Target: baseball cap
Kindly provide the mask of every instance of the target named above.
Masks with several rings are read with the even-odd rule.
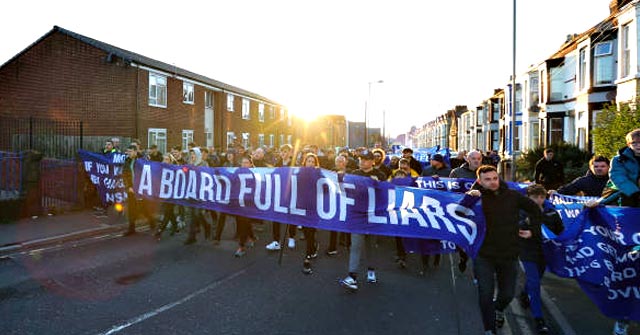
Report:
[[[373,160],[374,158],[374,156],[371,150],[366,149],[362,151],[360,155],[360,158],[368,160]]]

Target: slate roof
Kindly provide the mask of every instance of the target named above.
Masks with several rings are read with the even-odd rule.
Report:
[[[53,29],[30,45],[25,49],[0,66],[1,68],[18,58],[23,54],[43,40],[55,33],[61,33],[76,39],[125,60],[125,62],[132,62],[165,72],[174,74],[224,90],[228,91],[251,98],[276,105],[280,104],[257,94],[204,76],[173,65],[162,62],[100,41],[54,25]]]

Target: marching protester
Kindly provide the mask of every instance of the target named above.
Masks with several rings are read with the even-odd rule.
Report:
[[[475,150],[470,152],[466,156],[466,160],[462,165],[458,167],[453,169],[449,175],[450,178],[459,178],[476,179],[476,171],[482,163],[482,159],[483,157],[481,152]]]
[[[379,148],[377,148],[372,150],[374,157],[374,168],[378,169],[382,172],[383,172],[385,176],[385,180],[389,179],[391,177],[392,171],[383,163],[386,157],[385,151]]]
[[[284,225],[286,230],[285,234],[288,234],[287,244],[288,248],[293,249],[295,248],[295,244],[296,226],[292,225],[283,224],[274,221],[272,224],[272,242],[268,244],[265,248],[270,251],[280,250],[281,248],[279,240],[280,240],[280,233],[281,225]],[[280,148],[280,157],[274,166],[277,167],[293,167],[295,163],[293,159],[293,147],[288,144],[283,144]]]
[[[419,173],[410,166],[410,160],[404,157],[401,157],[398,164],[398,169],[392,172],[393,175],[397,170],[402,170],[408,176],[412,177],[413,178],[418,177],[421,175]]]
[[[610,162],[608,158],[600,155],[596,155],[591,158],[589,162],[589,168],[585,176],[579,177],[575,179],[570,183],[560,187],[558,190],[549,190],[549,194],[557,193],[565,195],[575,195],[596,197],[600,196],[609,179],[609,166]]]
[[[329,245],[326,254],[329,256],[334,256],[338,254],[337,247],[337,242],[338,236],[343,243],[348,247],[350,246],[350,240],[351,238],[349,233],[339,233],[335,231],[330,231],[330,236]],[[347,158],[342,155],[339,155],[334,158],[335,164],[333,170],[337,172],[339,182],[342,182],[345,174],[349,173],[347,169]]]
[[[236,215],[235,218],[237,227],[239,248],[236,251],[234,255],[236,257],[241,257],[246,255],[246,246],[253,247],[255,239],[252,228],[251,219],[240,215]],[[247,156],[243,156],[241,159],[241,168],[253,168],[254,166],[253,162],[251,157]]]
[[[477,170],[481,165],[483,156],[481,152],[474,150],[465,155],[466,162],[465,162],[460,166],[452,170],[448,177],[452,178],[459,178],[476,179],[477,175]],[[458,253],[460,257],[458,267],[461,273],[466,270],[468,258],[467,254],[461,249],[458,249]],[[458,156],[460,158],[460,152]]]
[[[204,210],[189,205],[185,210],[185,214],[186,222],[188,222],[189,227],[187,240],[184,241],[185,246],[197,242],[196,235],[201,225],[204,231],[205,240],[209,239],[211,235],[211,227],[204,217]],[[207,167],[207,162],[202,160],[202,153],[198,147],[194,147],[189,151],[190,155],[189,164],[196,167]]]
[[[467,161],[467,152],[466,150],[462,150],[457,153],[456,157],[451,158],[450,161],[451,168],[454,169],[459,167]]]
[[[590,206],[596,205],[598,203],[605,205],[613,205],[633,207],[640,207],[640,128],[631,131],[625,135],[626,146],[620,149],[617,155],[612,159],[609,174],[610,178],[603,192],[602,197],[598,202],[593,202]],[[628,335],[629,320],[616,320],[613,329],[613,335]]]
[[[443,177],[447,178],[451,173],[451,168],[449,168],[445,162],[444,157],[440,154],[435,154],[430,157],[430,165],[425,168],[422,173],[422,177],[423,176]]]
[[[358,289],[358,273],[361,262],[361,257],[364,250],[366,261],[369,262],[367,273],[367,283],[376,283],[377,279],[373,263],[373,240],[370,235],[356,234],[351,233],[351,246],[349,256],[348,275],[340,281],[340,284],[347,289],[354,291]],[[380,170],[374,169],[373,164],[374,159],[372,151],[365,150],[361,153],[360,160],[360,168],[353,171],[352,174],[371,178],[380,181],[384,181],[384,175]]]
[[[158,230],[155,234],[156,239],[160,239],[164,231],[170,222],[172,224],[170,234],[172,236],[177,232],[178,226],[177,218],[176,218],[174,210],[175,210],[175,204],[168,202],[162,202],[161,207],[163,215],[162,220],[159,225]],[[171,154],[164,154],[162,162],[166,164],[175,164],[175,160]]]
[[[544,151],[543,156],[535,165],[534,181],[538,184],[542,184],[547,190],[556,189],[564,183],[564,172],[562,163],[554,158],[554,151],[550,148],[546,148]]]
[[[413,150],[410,148],[404,148],[402,151],[402,157],[407,159],[411,168],[412,169],[416,172],[418,176],[421,175],[423,168],[422,169],[422,164],[413,157]]]
[[[159,162],[163,161],[163,153],[160,152],[156,144],[154,144],[149,147],[149,152],[148,154],[149,160],[157,162]]]
[[[216,229],[213,242],[214,245],[220,245],[221,237],[225,227],[226,223],[227,214],[221,212],[217,217]],[[236,162],[236,153],[235,149],[229,149],[226,154],[224,164],[223,162],[222,167],[230,168],[231,167],[237,167]],[[236,231],[235,236],[238,236],[237,225],[236,226]]]
[[[519,238],[529,239],[533,237],[532,230],[519,227],[519,220],[520,210],[524,210],[533,222],[540,222],[541,210],[532,200],[514,190],[508,189],[506,184],[499,179],[496,167],[488,164],[477,168],[477,182],[481,186],[479,190],[472,190],[467,193],[472,196],[480,196],[482,200],[482,209],[485,217],[486,227],[486,235],[480,247],[478,255],[473,261],[475,277],[478,281],[479,304],[486,335],[496,334],[496,328],[500,328],[504,325],[505,319],[504,311],[514,297],[517,278],[517,261],[519,253]],[[495,284],[496,279],[498,284],[497,291],[497,296],[494,302]]]
[[[135,226],[137,215],[141,212],[147,219],[151,231],[155,230],[156,226],[155,219],[145,200],[138,199],[137,195],[133,188],[134,174],[134,167],[135,163],[138,158],[138,146],[131,144],[126,150],[127,157],[124,164],[123,169],[122,176],[126,191],[127,191],[127,202],[128,210],[127,208],[128,220],[128,229],[124,234],[125,237],[136,233]]]
[[[543,317],[541,294],[541,280],[545,271],[546,265],[542,248],[542,240],[541,223],[557,235],[564,229],[561,218],[551,203],[546,200],[547,192],[542,185],[536,184],[532,184],[527,189],[527,196],[542,210],[541,222],[537,222],[525,212],[521,210],[520,225],[520,229],[532,231],[532,236],[529,238],[520,238],[520,253],[519,257],[523,265],[526,276],[526,282],[524,288],[519,297],[521,305],[526,308],[530,306],[531,312],[534,317],[538,334],[546,334],[550,331]]]
[[[316,233],[317,229],[310,227],[303,227],[303,232],[306,242],[306,253],[305,258],[303,264],[303,273],[307,274],[311,274],[312,270],[310,260],[317,258],[319,249],[319,243],[316,239]],[[320,163],[317,155],[313,153],[307,153],[303,161],[305,167],[317,168],[318,170],[320,167]]]

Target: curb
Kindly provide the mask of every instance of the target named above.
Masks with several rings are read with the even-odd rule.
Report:
[[[114,233],[122,231],[126,228],[122,225],[117,225],[115,226],[102,227],[83,230],[65,234],[54,236],[20,242],[1,247],[0,248],[0,257],[6,257],[11,254],[27,251],[42,247],[64,243],[66,242],[79,240],[98,235]]]

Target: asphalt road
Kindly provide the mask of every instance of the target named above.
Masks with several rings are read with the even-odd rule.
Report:
[[[264,224],[265,232],[258,232],[261,241],[242,258],[232,257],[237,245],[231,238],[230,224],[219,247],[203,241],[191,246],[183,246],[184,234],[164,238],[159,243],[146,233],[128,237],[104,236],[13,256],[0,261],[0,334],[7,334],[345,334],[483,334],[475,290],[469,270],[463,274],[452,268],[448,256],[444,256],[442,265],[419,276],[418,256],[410,256],[407,269],[399,269],[394,262],[394,244],[391,238],[381,238],[375,259],[379,282],[375,284],[361,284],[358,293],[349,293],[339,286],[338,280],[346,275],[348,254],[343,248],[338,256],[330,257],[323,254],[313,263],[314,274],[306,275],[301,272],[304,241],[299,241],[296,251],[284,250],[282,264],[278,265],[278,253],[265,251],[270,227]],[[517,308],[514,303],[508,314],[508,324],[499,334],[532,334],[531,319],[528,312]],[[592,329],[609,329],[609,320],[602,318]],[[320,232],[319,236],[324,250],[328,236],[328,232]],[[559,325],[553,325],[554,334],[562,334]]]

